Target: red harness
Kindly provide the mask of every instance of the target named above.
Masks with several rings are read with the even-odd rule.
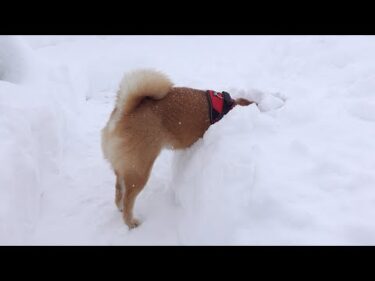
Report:
[[[226,114],[235,106],[235,101],[231,98],[229,93],[223,91],[222,93],[216,92],[217,91],[208,90],[207,93],[206,91],[209,105],[209,112],[210,120],[211,124],[213,124],[220,120]]]

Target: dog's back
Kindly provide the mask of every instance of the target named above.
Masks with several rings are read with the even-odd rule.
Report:
[[[208,102],[204,91],[188,88],[178,87],[174,87],[168,78],[162,74],[158,72],[146,70],[131,73],[125,76],[121,84],[117,97],[116,105],[106,126],[103,130],[102,137],[103,150],[105,157],[113,163],[118,161],[111,161],[112,158],[117,158],[118,153],[110,150],[114,145],[109,143],[114,138],[127,139],[129,149],[132,142],[150,142],[154,146],[166,147],[174,149],[185,148],[192,144],[203,135],[210,125],[208,110]],[[122,147],[123,151],[127,147]]]
[[[151,109],[152,115],[161,124],[160,128],[163,135],[163,144],[168,147],[178,149],[187,147],[191,145],[199,138],[203,136],[204,132],[208,129],[210,122],[208,112],[208,105],[207,98],[204,91],[186,88],[173,87],[165,97],[161,100],[155,100],[147,99],[140,105],[139,109],[142,111],[143,107]]]

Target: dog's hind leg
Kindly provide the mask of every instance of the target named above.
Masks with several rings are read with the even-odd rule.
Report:
[[[132,164],[127,166],[123,174],[124,181],[125,185],[125,192],[123,202],[123,217],[124,221],[130,229],[137,227],[141,223],[133,217],[133,210],[135,202],[137,196],[142,190],[147,182],[154,162],[160,151],[160,149],[155,147],[151,148],[149,147],[143,150],[142,157],[137,159],[136,163],[133,162]]]
[[[123,210],[123,201],[125,189],[124,185],[124,181],[122,177],[119,176],[117,172],[115,172],[116,176],[115,193],[115,203],[120,212],[124,211]]]
[[[137,195],[141,192],[145,185],[147,181],[144,175],[140,175],[134,171],[133,172],[127,173],[125,177],[125,191],[123,203],[123,217],[124,221],[130,229],[137,227],[140,223],[133,215],[133,210],[135,202]]]

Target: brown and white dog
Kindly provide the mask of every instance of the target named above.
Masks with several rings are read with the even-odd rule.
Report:
[[[130,229],[139,225],[139,221],[133,217],[133,209],[136,197],[146,184],[155,160],[163,148],[182,149],[190,146],[202,137],[211,124],[217,121],[232,108],[236,105],[250,105],[251,101],[241,98],[234,100],[227,94],[182,87],[174,87],[172,82],[162,73],[151,70],[138,70],[125,75],[120,85],[115,107],[106,126],[102,131],[102,148],[104,156],[110,163],[116,176],[115,202],[120,211],[123,211],[123,219]]]

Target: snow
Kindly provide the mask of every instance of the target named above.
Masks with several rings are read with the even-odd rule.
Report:
[[[375,69],[375,36],[0,36],[0,201],[0,244],[53,245],[375,245],[375,142]],[[191,147],[182,151],[164,151],[156,161],[149,182],[136,201],[135,214],[142,222],[141,227],[128,231],[114,203],[114,176],[100,150],[100,131],[109,118],[122,74],[138,68],[155,68],[166,73],[176,85],[230,92],[234,96],[251,98],[260,104],[235,108],[219,122],[210,127],[206,134]]]

